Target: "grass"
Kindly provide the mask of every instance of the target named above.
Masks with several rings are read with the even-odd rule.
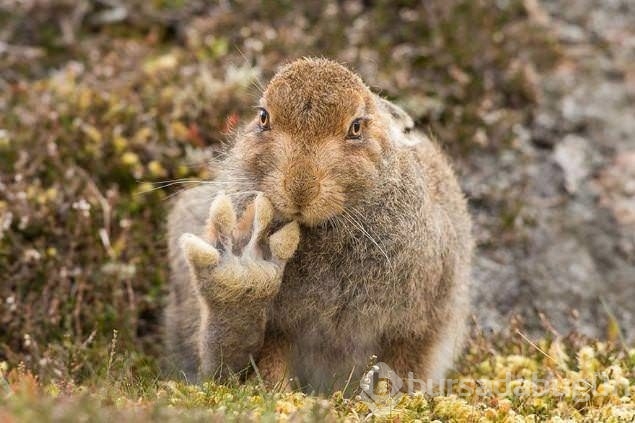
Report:
[[[60,379],[43,383],[23,366],[9,368],[5,362],[1,366],[0,417],[5,421],[64,421],[68,420],[109,421],[116,419],[143,421],[204,421],[214,420],[261,421],[359,421],[371,419],[387,421],[469,421],[488,422],[585,421],[632,422],[635,417],[635,349],[627,350],[620,344],[604,343],[573,336],[562,339],[533,341],[522,335],[496,340],[475,336],[457,370],[450,377],[454,381],[453,390],[436,388],[431,392],[410,394],[376,407],[370,407],[357,394],[347,399],[338,391],[327,397],[319,397],[297,392],[279,392],[263,388],[256,383],[219,385],[212,382],[194,385],[137,374],[128,367],[126,353],[113,352],[102,369],[103,374],[76,386],[72,381]]]
[[[331,56],[357,69],[374,90],[408,108],[421,128],[434,132],[459,164],[476,151],[499,155],[514,141],[513,125],[528,122],[541,93],[537,75],[554,67],[560,48],[547,29],[532,21],[522,1],[455,0],[420,3],[376,1],[373,7],[350,1],[300,8],[284,1],[231,1],[207,14],[202,3],[177,1],[129,2],[124,20],[107,21],[108,3],[48,0],[0,6],[3,47],[0,59],[0,362],[0,421],[137,420],[281,419],[362,420],[370,412],[364,402],[336,393],[327,398],[268,391],[253,383],[243,386],[191,385],[160,379],[155,359],[161,355],[160,317],[166,290],[167,275],[164,218],[170,197],[180,189],[214,175],[207,163],[231,137],[233,129],[251,115],[262,84],[282,62],[305,55]],[[525,369],[536,368],[552,381],[591,376],[583,371],[587,363],[623,388],[618,395],[578,402],[572,396],[522,399],[517,396],[456,397],[406,396],[397,406],[396,420],[512,421],[519,415],[533,414],[536,421],[552,416],[575,419],[608,420],[611,413],[633,416],[633,352],[620,345],[568,339],[537,341],[540,349],[561,361],[557,364],[517,335],[494,341],[476,335],[456,376],[471,381],[482,379],[486,385],[510,368],[518,384]],[[510,231],[503,218],[499,230]]]

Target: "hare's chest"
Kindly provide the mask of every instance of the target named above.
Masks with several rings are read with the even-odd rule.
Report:
[[[296,253],[286,266],[281,287],[276,299],[272,317],[276,326],[285,332],[299,336],[308,332],[321,334],[326,339],[350,338],[358,335],[363,338],[371,338],[380,334],[386,321],[391,319],[395,298],[399,293],[395,291],[399,285],[393,279],[402,276],[395,273],[395,267],[389,267],[386,257],[391,251],[380,249],[366,237],[353,237],[347,230],[344,234],[328,232],[305,234]]]
[[[316,334],[323,339],[334,342],[339,338],[350,339],[358,335],[363,338],[369,338],[380,331],[382,323],[390,312],[390,308],[384,302],[382,293],[378,291],[382,271],[368,264],[351,262],[350,258],[334,257],[330,260],[325,259],[325,250],[320,254],[309,254],[302,252],[287,264],[279,294],[276,298],[272,317],[277,326],[285,332],[300,336],[306,333]]]

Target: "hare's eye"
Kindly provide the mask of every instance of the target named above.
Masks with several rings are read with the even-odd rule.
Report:
[[[362,118],[358,118],[353,121],[349,128],[346,138],[355,140],[361,138],[362,128]]]
[[[266,130],[270,129],[270,119],[269,114],[264,108],[260,108],[259,110],[258,117],[258,121],[259,125],[262,130]]]

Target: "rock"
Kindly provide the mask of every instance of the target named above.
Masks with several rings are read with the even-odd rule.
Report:
[[[569,133],[561,142],[556,145],[553,158],[560,167],[564,173],[565,185],[565,189],[571,194],[575,193],[578,189],[579,185],[587,178],[590,173],[590,156],[589,152],[590,148],[588,139]]]
[[[596,181],[600,199],[600,205],[611,210],[616,221],[623,226],[628,227],[635,232],[635,150],[630,151],[618,154],[610,165],[603,169]]]
[[[629,344],[635,341],[635,120],[633,116],[633,68],[635,49],[627,48],[627,43],[635,39],[635,8],[630,0],[553,0],[540,3],[550,15],[548,21],[557,34],[571,43],[564,50],[564,65],[540,78],[543,95],[534,114],[534,121],[528,123],[531,142],[521,142],[521,149],[515,146],[493,157],[489,154],[474,155],[470,160],[471,168],[464,172],[464,186],[470,198],[479,248],[474,263],[475,294],[474,299],[476,316],[482,327],[495,330],[508,328],[511,316],[520,315],[529,334],[542,335],[547,331],[540,315],[562,336],[574,329],[591,336],[615,338],[616,326]]]

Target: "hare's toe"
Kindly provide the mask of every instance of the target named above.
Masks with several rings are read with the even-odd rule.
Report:
[[[205,267],[214,266],[219,263],[220,256],[218,251],[211,245],[197,236],[189,233],[185,233],[179,238],[179,243],[188,263],[196,269]]]
[[[263,253],[259,244],[265,235],[273,218],[273,207],[268,199],[262,194],[258,194],[254,201],[253,206],[254,209],[251,235],[250,239],[243,252],[243,256],[258,259],[263,258]]]
[[[260,193],[256,197],[254,201],[255,212],[254,223],[254,230],[251,238],[260,238],[266,230],[270,224],[273,218],[273,207],[271,203],[264,195],[265,194]]]
[[[294,221],[287,224],[278,231],[271,235],[269,241],[270,248],[273,256],[280,260],[285,261],[292,257],[298,247],[300,236],[300,230],[298,222]]]
[[[232,232],[236,225],[236,214],[233,206],[228,196],[221,192],[216,197],[210,206],[208,218],[206,223],[207,235],[211,243],[215,243],[219,242],[226,246],[231,243],[232,237]]]

